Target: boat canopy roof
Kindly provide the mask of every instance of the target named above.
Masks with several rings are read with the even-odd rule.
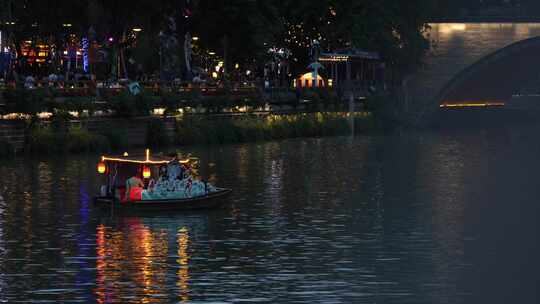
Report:
[[[165,165],[171,162],[175,158],[166,156],[159,155],[155,155],[150,156],[148,149],[146,154],[138,154],[128,155],[126,152],[124,155],[110,156],[102,156],[101,159],[102,162],[109,162],[138,164],[151,165]],[[191,158],[182,158],[178,160],[181,163],[189,163],[191,160]]]

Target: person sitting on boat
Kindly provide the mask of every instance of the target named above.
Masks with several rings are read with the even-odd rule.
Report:
[[[139,168],[136,174],[126,180],[126,191],[125,200],[128,201],[138,201],[142,199],[142,191],[144,187],[144,183],[140,177],[141,173],[141,168]]]
[[[159,167],[159,176],[156,182],[154,183],[153,184],[151,188],[150,185],[148,191],[153,192],[157,192],[159,193],[165,191],[168,187],[168,178],[169,180],[167,166],[164,165]]]
[[[183,164],[182,167],[182,173],[181,180],[186,179],[193,175],[193,171],[190,165],[188,164]]]
[[[148,186],[147,192],[152,194],[153,195],[166,195],[166,192],[170,192],[174,191],[174,180],[170,180],[170,178],[168,172],[168,166],[163,165],[159,169],[159,176],[155,182]]]
[[[167,166],[163,165],[159,167],[159,176],[158,181],[166,181],[164,180],[168,179],[168,173]]]
[[[182,167],[179,162],[179,159],[177,154],[175,154],[173,159],[167,164],[167,172],[169,181],[173,181],[179,179],[181,180],[183,176],[183,171]]]

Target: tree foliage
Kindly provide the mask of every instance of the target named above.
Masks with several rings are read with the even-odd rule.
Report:
[[[412,0],[408,1],[386,0],[366,1],[362,3],[353,4],[346,10],[352,13],[353,24],[352,29],[352,41],[354,45],[361,48],[379,51],[386,61],[403,69],[407,69],[415,66],[420,63],[422,56],[429,46],[428,41],[424,38],[424,33],[427,29],[427,22],[434,9],[434,2],[429,0]]]
[[[59,0],[41,1],[33,0],[18,0],[14,2],[13,14],[18,23],[12,30],[12,34],[20,41],[34,35],[51,36],[60,41],[68,31],[85,36],[91,26],[95,31],[98,39],[103,40],[113,36],[117,42],[123,40],[133,27],[143,28],[138,38],[138,49],[133,53],[149,67],[157,68],[159,49],[159,35],[169,18],[174,19],[179,46],[178,52],[181,57],[184,35],[187,30],[198,36],[200,47],[208,51],[213,51],[224,60],[228,70],[235,63],[261,62],[270,47],[284,48],[292,51],[290,62],[294,72],[305,70],[309,61],[309,47],[314,39],[320,40],[323,50],[333,50],[349,47],[356,47],[381,53],[387,62],[404,69],[418,65],[427,43],[423,36],[427,20],[434,15],[439,1],[423,0],[359,0],[353,1],[331,0],[283,0],[279,1],[253,0]],[[72,24],[70,28],[63,27],[65,23]]]
[[[410,1],[388,0],[372,1],[368,0],[348,1],[333,0],[309,1],[289,1],[285,0],[276,4],[278,15],[282,28],[278,30],[274,42],[293,51],[294,56],[293,64],[301,69],[309,63],[308,49],[315,38],[320,42],[323,50],[329,51],[343,48],[354,47],[369,51],[378,51],[386,61],[400,68],[408,69],[418,64],[428,45],[423,35],[426,28],[426,23],[436,7],[436,2],[428,0],[414,0]]]
[[[194,31],[201,39],[202,46],[208,49],[217,51],[225,60],[225,65],[226,69],[230,68],[232,62],[243,63],[258,58],[270,41],[273,27],[272,22],[273,15],[267,13],[273,9],[273,5],[268,1],[252,0],[238,0],[234,1],[218,0],[199,0],[196,9]]]

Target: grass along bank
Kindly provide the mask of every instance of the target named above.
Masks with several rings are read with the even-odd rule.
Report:
[[[308,113],[284,115],[248,116],[232,118],[217,119],[205,116],[189,116],[178,119],[174,144],[182,145],[203,144],[215,144],[238,143],[271,140],[300,137],[315,137],[345,135],[351,134],[350,118],[354,119],[355,133],[366,133],[375,128],[375,124],[372,115],[367,113],[318,112],[319,113]]]
[[[376,129],[375,121],[370,113],[318,112],[316,113],[303,113],[283,115],[263,115],[259,116],[251,115],[218,117],[207,115],[186,115],[176,118],[176,126],[172,137],[165,130],[165,123],[163,119],[155,118],[143,122],[146,126],[146,146],[154,147],[239,143],[274,140],[299,137],[314,137],[347,135],[352,133],[350,119],[354,120],[355,134],[366,134]],[[121,152],[133,147],[129,142],[129,136],[127,130],[119,129],[110,129],[100,133],[92,132],[86,129],[83,124],[69,124],[61,120],[47,124],[34,124],[28,128],[25,152],[32,154],[80,153],[89,152]]]

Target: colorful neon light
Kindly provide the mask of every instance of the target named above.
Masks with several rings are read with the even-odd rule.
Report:
[[[89,56],[88,52],[89,48],[89,42],[88,38],[84,37],[85,38],[82,38],[83,64],[83,69],[85,73],[89,72]]]

